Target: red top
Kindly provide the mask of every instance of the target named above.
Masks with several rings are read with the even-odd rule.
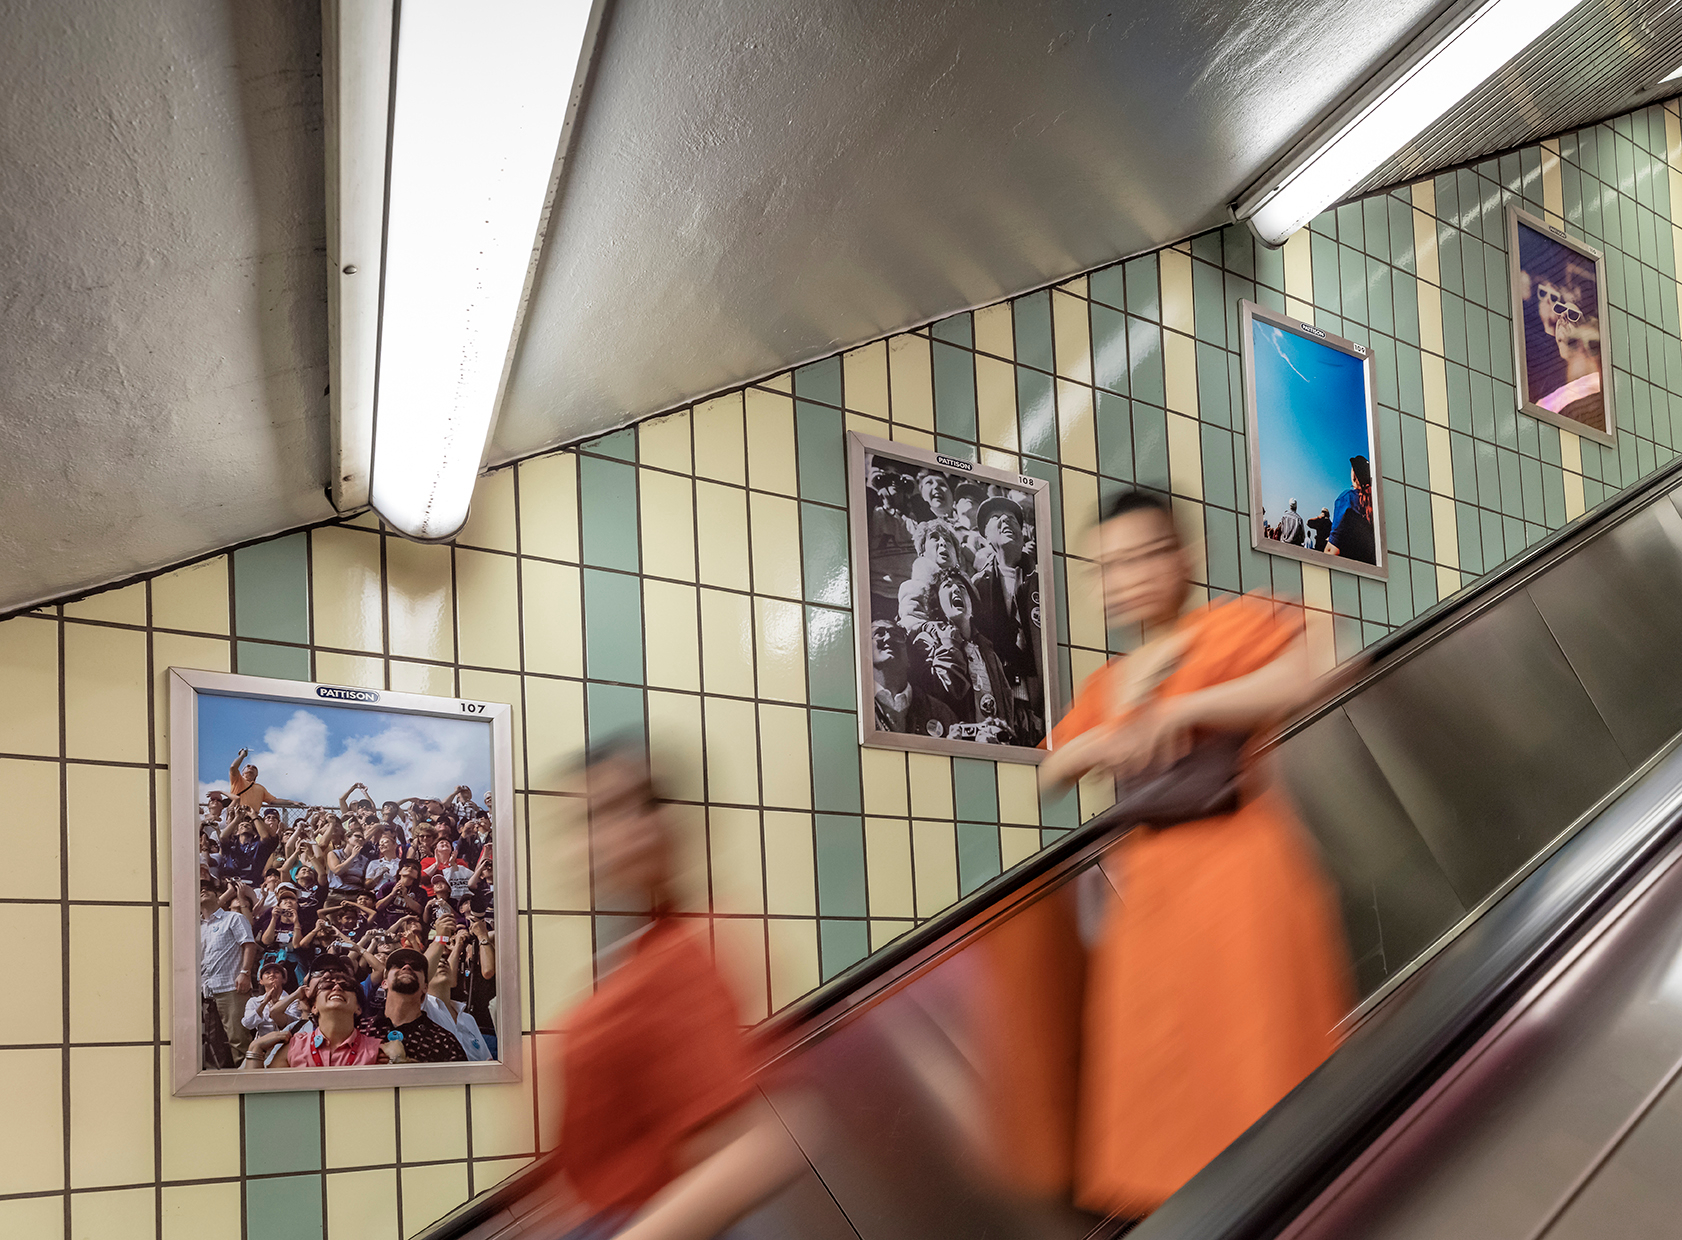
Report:
[[[697,937],[671,918],[659,918],[643,935],[631,958],[603,979],[597,991],[577,1009],[565,1026],[563,1081],[564,1110],[557,1159],[577,1192],[593,1210],[637,1209],[686,1168],[680,1163],[681,1146],[698,1130],[744,1101],[750,1091],[747,1043],[732,996]]]
[[[324,1038],[318,1046],[315,1042],[319,1030],[307,1028],[296,1032],[291,1036],[288,1046],[288,1062],[291,1067],[345,1066],[374,1064],[381,1061],[380,1041],[358,1030],[336,1047],[327,1045]]]

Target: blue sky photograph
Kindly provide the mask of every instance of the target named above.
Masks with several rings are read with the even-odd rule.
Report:
[[[200,801],[211,788],[228,790],[228,769],[242,747],[252,750],[246,761],[259,767],[258,779],[275,797],[335,807],[341,794],[355,782],[366,783],[376,803],[416,796],[443,798],[459,784],[467,784],[480,804],[492,786],[492,735],[489,721],[414,715],[322,704],[257,700],[202,692],[198,696],[198,777]]]
[[[1368,435],[1363,360],[1319,342],[1299,336],[1257,319],[1252,322],[1259,460],[1262,496],[1268,522],[1276,524],[1292,497],[1298,500],[1298,513],[1306,520],[1334,507],[1337,495],[1350,487],[1350,457],[1372,455]]]

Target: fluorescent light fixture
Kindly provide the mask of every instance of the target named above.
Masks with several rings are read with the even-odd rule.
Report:
[[[1330,125],[1305,154],[1287,162],[1284,175],[1270,174],[1262,183],[1265,188],[1240,203],[1236,213],[1249,221],[1262,241],[1277,246],[1347,192],[1382,162],[1433,123],[1580,3],[1576,0],[1484,0],[1467,5],[1426,34],[1402,59],[1400,72],[1393,70]]]
[[[395,24],[396,45],[386,202],[384,265],[370,499],[382,518],[410,537],[431,541],[452,537],[464,523],[493,420],[558,159],[598,21],[588,0],[402,0]]]

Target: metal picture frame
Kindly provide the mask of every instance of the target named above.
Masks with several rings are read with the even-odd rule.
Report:
[[[1530,388],[1526,309],[1528,280],[1521,262],[1520,228],[1528,229],[1546,241],[1572,253],[1593,265],[1598,325],[1604,325],[1608,286],[1604,255],[1599,250],[1566,234],[1562,229],[1511,204],[1506,211],[1510,304],[1513,337],[1515,388],[1518,411],[1606,446],[1615,444],[1616,423],[1610,367],[1603,348],[1600,354],[1600,390],[1604,424],[1599,428],[1538,404]],[[1604,344],[1605,334],[1603,326],[1601,339]]]
[[[1055,719],[1059,695],[1056,600],[1051,565],[1052,504],[1050,484],[1045,480],[850,430],[848,434],[850,548],[858,674],[860,744],[869,747],[1037,764],[1047,755],[1044,748],[920,733],[892,731],[876,726],[872,621],[897,617],[873,617],[870,541],[870,502],[867,494],[869,459],[879,456],[906,467],[935,470],[971,480],[997,484],[1032,496],[1034,525],[1038,541],[1036,569],[1042,585],[1032,602],[1039,616],[1039,661],[1044,728],[1047,737]]]
[[[1301,319],[1246,300],[1239,301],[1245,416],[1247,466],[1249,483],[1251,547],[1256,551],[1381,580],[1387,580],[1389,567],[1384,528],[1384,510],[1380,492],[1383,480],[1376,412],[1373,352],[1369,346],[1338,336]],[[1372,485],[1372,531],[1375,561],[1371,564],[1349,557],[1339,557],[1266,537],[1261,466],[1262,443],[1257,406],[1254,323],[1259,322],[1357,359],[1362,365],[1367,454]]]
[[[492,923],[498,944],[517,945],[517,846],[514,819],[512,705],[173,667],[168,671],[171,822],[171,905],[172,1093],[178,1097],[307,1090],[336,1090],[472,1083],[485,1084],[519,1081],[522,1076],[522,992],[516,949],[508,952],[509,968],[497,971],[497,1056],[483,1061],[262,1069],[207,1069],[202,1066],[199,949],[199,842],[198,835],[199,703],[202,695],[352,708],[379,714],[481,719],[490,727],[492,805],[493,889],[507,897],[493,900]]]

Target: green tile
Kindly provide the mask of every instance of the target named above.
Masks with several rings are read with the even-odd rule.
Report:
[[[646,723],[643,691],[633,687],[592,682],[586,685],[586,700],[588,743],[592,754],[616,744],[643,745],[646,735]],[[745,743],[753,744],[751,736]]]
[[[1364,646],[1370,646],[1387,636],[1391,629],[1386,625],[1363,621],[1361,628],[1361,635]]]
[[[803,581],[807,597],[810,601],[838,606],[849,606],[851,602],[847,515],[844,511],[803,502],[800,507]]]
[[[1478,512],[1483,554],[1483,571],[1490,571],[1505,561],[1506,555],[1501,514],[1480,508]]]
[[[245,1175],[263,1175],[316,1171],[322,1168],[321,1128],[322,1124],[321,1093],[311,1092],[248,1093],[243,1100]]]
[[[1464,299],[1445,290],[1442,296],[1442,327],[1445,359],[1463,365],[1468,363],[1465,326],[1465,304]]]
[[[1423,614],[1439,601],[1434,565],[1419,559],[1411,559],[1409,563],[1411,578],[1411,590],[1415,615]]]
[[[1153,253],[1127,261],[1124,265],[1128,312],[1156,322],[1161,321],[1158,263],[1157,256]]]
[[[1416,273],[1413,218],[1412,208],[1395,193],[1384,198],[1389,221],[1388,242],[1391,262],[1403,272],[1411,274]]]
[[[1258,243],[1254,249],[1255,263],[1255,280],[1262,289],[1272,291],[1280,296],[1281,302],[1278,308],[1282,309],[1282,291],[1284,287],[1284,257],[1282,248],[1271,248]],[[1266,293],[1259,293],[1258,300],[1264,300]]]
[[[1198,340],[1220,348],[1226,347],[1226,328],[1227,318],[1224,293],[1225,286],[1222,270],[1216,265],[1193,261],[1193,274],[1194,331]]]
[[[806,608],[807,626],[807,671],[809,700],[814,705],[850,711],[858,709],[855,667],[856,652],[852,618],[850,612],[810,606]]]
[[[937,341],[932,344],[932,358],[936,427],[944,434],[971,441],[977,439],[977,423],[974,354],[968,350]]]
[[[1200,234],[1190,240],[1190,248],[1194,258],[1219,267],[1223,259],[1222,244],[1222,230],[1217,229]]]
[[[239,640],[236,644],[236,671],[241,674],[310,682],[310,652],[303,647],[274,645]]]
[[[1364,233],[1364,220],[1361,202],[1344,203],[1335,209],[1337,220],[1337,238],[1342,244],[1358,249],[1363,248],[1365,244]]]
[[[1054,516],[1052,522],[1052,550],[1060,555],[1064,553],[1063,534],[1063,522],[1054,517],[1062,512],[1059,476],[1057,466],[1031,457],[1023,460],[1023,474],[1045,480],[1048,485],[1050,510]],[[1044,530],[1035,530],[1041,555],[1044,550]],[[1066,606],[1060,603],[1059,616],[1066,616]],[[1060,640],[1067,641],[1066,629]]]
[[[1454,431],[1450,436],[1451,458],[1454,492],[1459,497],[1474,497],[1477,493],[1477,471],[1475,446],[1469,436]]]
[[[1165,406],[1165,387],[1161,332],[1155,324],[1136,317],[1128,317],[1129,388],[1133,397],[1158,406]]]
[[[1424,416],[1424,399],[1422,355],[1419,349],[1411,345],[1398,342],[1396,346],[1397,390],[1397,404],[1403,412],[1416,416]]]
[[[1428,489],[1430,480],[1428,457],[1427,425],[1423,419],[1404,415],[1401,422],[1404,480],[1410,485]]]
[[[1523,519],[1524,514],[1519,463],[1520,459],[1515,451],[1497,447],[1497,459],[1500,476],[1501,510],[1506,516]]]
[[[586,455],[579,458],[579,481],[581,497],[583,559],[586,564],[635,572],[640,570],[639,523],[635,469],[627,464]]]
[[[1042,826],[1054,828],[1069,829],[1079,826],[1078,790],[1072,786],[1054,795],[1042,788],[1040,795],[1041,819]]]
[[[1394,336],[1397,331],[1394,312],[1394,302],[1392,286],[1392,268],[1377,258],[1369,256],[1364,259],[1368,314],[1371,328],[1387,336]]]
[[[1392,305],[1394,313],[1394,332],[1398,340],[1416,348],[1420,345],[1420,333],[1418,315],[1418,283],[1414,277],[1404,272],[1396,272],[1391,281]]]
[[[323,1215],[323,1181],[321,1175],[288,1175],[274,1178],[247,1180],[244,1185],[246,1223],[245,1240],[321,1240],[324,1234]],[[250,1099],[264,1095],[245,1095],[248,1103]]]
[[[1222,230],[1222,262],[1228,272],[1252,281],[1256,278],[1256,254],[1257,244],[1254,235],[1246,224],[1233,223]]]
[[[583,572],[583,594],[586,662],[586,675],[592,679],[637,684],[643,683],[643,625],[640,578],[630,575],[586,568]]]
[[[1239,594],[1242,590],[1238,551],[1237,520],[1235,514],[1207,505],[1203,510],[1205,521],[1205,553],[1209,586]]]
[[[1358,619],[1341,615],[1333,615],[1333,630],[1335,654],[1339,662],[1349,659],[1363,648],[1361,624]]]
[[[1408,561],[1397,559],[1391,561],[1388,580],[1384,584],[1387,595],[1387,609],[1393,623],[1399,625],[1407,623],[1415,614],[1411,588],[1412,578]]]
[[[1049,292],[1043,290],[1013,299],[1013,312],[1016,361],[1049,372],[1054,370],[1051,314]]]
[[[1238,508],[1233,467],[1232,435],[1216,426],[1200,425],[1204,499],[1207,504],[1234,510]]]
[[[1544,521],[1549,528],[1558,529],[1566,523],[1566,514],[1564,496],[1563,469],[1557,465],[1541,464],[1540,471],[1543,491]]]
[[[1133,428],[1129,401],[1111,392],[1100,390],[1096,394],[1096,416],[1100,473],[1113,478],[1130,481],[1133,477]]]
[[[1372,622],[1387,624],[1391,622],[1388,613],[1388,599],[1384,582],[1367,578],[1361,578],[1359,582],[1360,604],[1360,613],[1364,622]]]
[[[1166,414],[1164,410],[1151,405],[1134,402],[1131,411],[1135,471],[1134,478],[1139,486],[1165,493],[1170,489],[1166,436]]]
[[[1310,237],[1314,305],[1335,314],[1342,314],[1340,303],[1340,281],[1337,245],[1331,238],[1315,233]]]
[[[1407,515],[1409,554],[1417,559],[1432,560],[1436,559],[1429,492],[1411,487],[1405,489]]]
[[[995,823],[999,821],[996,764],[988,760],[965,758],[953,758],[952,769],[956,815],[958,819],[971,822]]]
[[[1461,250],[1462,278],[1465,298],[1480,306],[1486,306],[1488,302],[1486,287],[1484,255],[1486,248],[1482,242],[1468,237],[1463,242]]]
[[[978,448],[974,442],[955,438],[942,434],[936,434],[935,448],[938,453],[961,460],[979,461]]]
[[[636,462],[636,448],[633,428],[625,428],[587,442],[580,447],[582,452],[606,456],[629,463]]]
[[[864,959],[869,953],[869,941],[868,922],[861,920],[855,921],[821,920],[819,924],[820,976],[822,981],[827,982],[850,966]]]
[[[863,819],[857,816],[820,813],[814,816],[815,851],[819,916],[862,917],[867,914]]]
[[[844,507],[847,502],[847,480],[843,413],[839,409],[812,403],[802,399],[795,402],[798,483],[800,498]]]
[[[1195,347],[1199,416],[1204,422],[1229,428],[1236,424],[1235,412],[1231,405],[1231,387],[1228,372],[1229,353],[1224,349],[1199,340]]]
[[[862,814],[860,779],[858,719],[854,713],[815,709],[809,712],[814,810],[845,814]]]
[[[1094,376],[1094,383],[1099,388],[1125,394],[1129,391],[1127,348],[1127,328],[1125,315],[1095,302],[1091,307],[1091,324]]]
[[[1358,618],[1360,614],[1358,579],[1352,574],[1333,569],[1330,573],[1333,609],[1335,613]]]
[[[825,403],[839,408],[842,404],[842,369],[839,357],[831,357],[796,369],[793,374],[795,396],[801,399]]]
[[[1406,487],[1390,484],[1381,487],[1378,492],[1383,520],[1383,536],[1386,549],[1392,555],[1409,554],[1409,544],[1406,505]]]
[[[1126,310],[1125,283],[1122,264],[1118,263],[1088,274],[1088,294],[1093,301],[1118,310]]]
[[[1340,245],[1337,250],[1339,270],[1341,304],[1345,316],[1361,324],[1371,324],[1368,309],[1366,269],[1367,257],[1358,250],[1347,245]]]
[[[998,826],[989,824],[959,822],[956,828],[960,895],[967,895],[1001,873],[1001,855]]]
[[[299,533],[238,549],[233,553],[235,620],[235,636],[306,644],[310,640],[308,618],[309,603],[306,535]]]
[[[1050,375],[1019,365],[1016,369],[1020,442],[1024,452],[1054,461],[1058,459],[1053,379]]]

